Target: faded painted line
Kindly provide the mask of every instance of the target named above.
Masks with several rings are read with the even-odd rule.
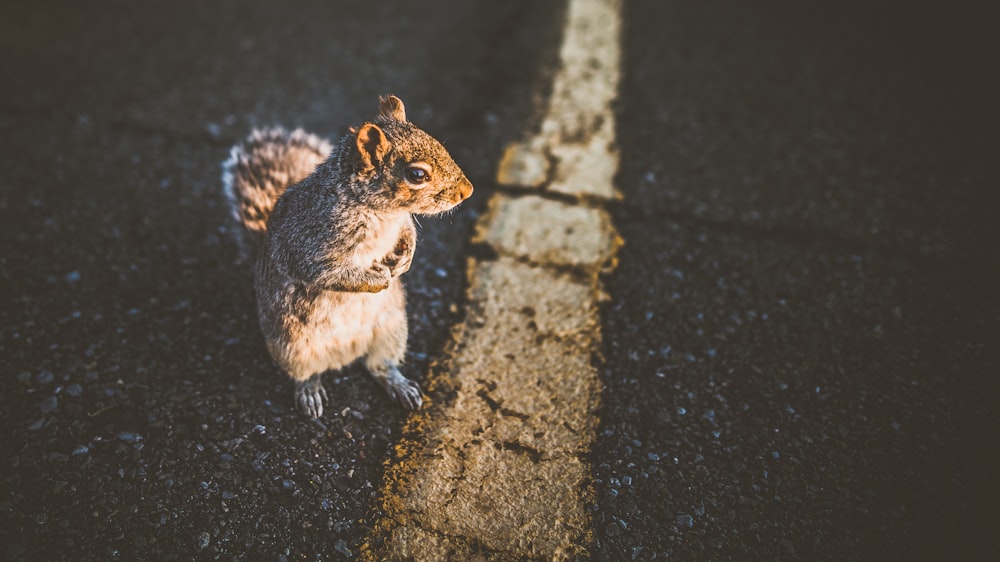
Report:
[[[601,382],[593,362],[601,341],[598,303],[602,295],[599,274],[612,266],[619,240],[600,202],[617,196],[611,181],[618,167],[611,103],[617,94],[620,52],[620,0],[570,0],[553,96],[538,136],[508,148],[500,165],[499,183],[538,189],[538,194],[494,195],[477,226],[476,241],[494,248],[496,259],[469,259],[469,308],[465,321],[455,331],[447,360],[436,369],[429,382],[433,402],[409,419],[408,436],[397,445],[396,462],[387,469],[382,498],[383,518],[377,522],[362,549],[364,559],[464,560],[563,559],[586,557],[591,540],[589,468],[586,458],[594,439]],[[564,197],[546,197],[545,192],[557,192]]]
[[[612,0],[571,1],[568,7],[567,27],[560,53],[561,68],[555,79],[549,108],[537,135],[527,141],[509,146],[502,158],[499,168],[498,179],[501,184],[544,189],[554,192],[607,199],[619,196],[612,183],[619,162],[615,144],[615,121],[611,106],[617,95],[620,72],[620,2]]]

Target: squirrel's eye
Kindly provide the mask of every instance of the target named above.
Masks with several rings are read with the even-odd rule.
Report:
[[[407,181],[413,184],[421,184],[430,180],[430,174],[424,168],[416,166],[411,166],[406,169],[405,174]]]

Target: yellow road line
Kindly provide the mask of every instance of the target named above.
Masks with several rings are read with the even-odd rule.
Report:
[[[362,550],[365,559],[466,560],[567,559],[585,556],[591,540],[589,467],[585,459],[594,439],[600,383],[594,363],[600,340],[598,304],[602,293],[598,274],[612,266],[619,240],[600,201],[617,196],[611,181],[618,166],[611,103],[618,92],[620,50],[620,2],[616,0],[570,0],[553,96],[538,136],[508,149],[500,166],[499,182],[538,188],[538,195],[495,195],[477,227],[476,241],[494,248],[497,259],[469,261],[469,309],[464,323],[456,329],[447,361],[431,377],[432,396],[447,396],[410,417],[408,437],[397,446],[395,463],[387,469],[382,501],[385,517],[376,523]],[[577,205],[543,195],[548,191],[572,196]]]

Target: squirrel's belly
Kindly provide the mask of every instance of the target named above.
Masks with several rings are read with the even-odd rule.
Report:
[[[367,354],[373,343],[383,331],[397,329],[406,330],[405,307],[401,286],[395,281],[389,289],[376,293],[344,293],[332,292],[318,295],[312,303],[307,317],[286,316],[284,323],[289,329],[284,331],[287,336],[284,341],[271,343],[272,352],[293,378],[307,378],[313,374],[345,366]]]

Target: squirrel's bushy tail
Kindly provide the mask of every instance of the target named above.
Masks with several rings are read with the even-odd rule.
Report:
[[[240,143],[231,149],[230,156],[222,165],[222,182],[234,217],[242,223],[250,237],[259,243],[266,229],[267,222],[277,200],[286,189],[308,176],[331,153],[332,145],[324,139],[299,129],[290,132],[280,128],[256,129]]]

